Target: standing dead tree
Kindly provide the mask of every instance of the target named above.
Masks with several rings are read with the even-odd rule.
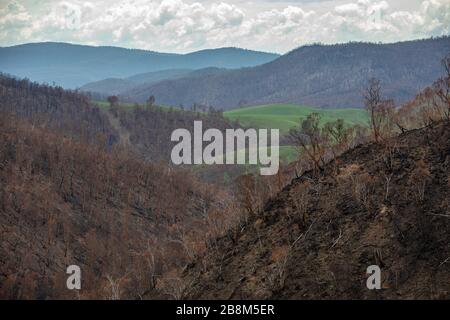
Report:
[[[119,101],[119,98],[118,97],[113,95],[114,96],[109,96],[108,95],[107,100],[110,105],[110,107],[113,107],[117,105]]]
[[[150,107],[153,106],[155,104],[156,100],[155,96],[153,95],[149,96],[149,97],[146,102],[148,104],[146,105]]]
[[[364,96],[365,106],[370,116],[370,124],[374,137],[375,141],[379,142],[380,129],[380,125],[378,120],[376,116],[377,110],[381,102],[381,91],[380,80],[373,78],[371,78],[365,91]]]
[[[322,171],[325,163],[325,157],[328,141],[328,134],[320,126],[321,116],[317,113],[312,113],[305,119],[301,122],[298,128],[291,129],[289,133],[291,141],[297,146],[298,146],[306,153],[308,157],[313,163],[315,169]]]
[[[392,123],[393,115],[395,107],[393,100],[385,100],[382,98],[380,80],[373,78],[371,78],[366,89],[364,93],[364,99],[365,107],[369,113],[370,119],[370,125],[373,135],[375,141],[378,142],[383,139],[383,133],[389,133],[392,129]]]

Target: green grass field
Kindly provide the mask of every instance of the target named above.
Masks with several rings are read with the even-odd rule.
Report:
[[[101,109],[109,109],[110,107],[110,103],[106,101],[101,101],[95,100],[97,101],[92,101],[92,104],[96,106]],[[133,108],[134,106],[134,104],[130,103],[124,103],[120,102],[119,105],[119,107],[124,108]]]
[[[272,105],[265,105],[236,109],[224,112],[224,116],[231,120],[237,120],[243,127],[260,128],[267,128],[280,129],[280,134],[285,134],[292,128],[297,126],[300,119],[305,117],[314,112],[319,113],[322,117],[322,124],[331,121],[341,118],[348,124],[352,125],[356,124],[367,125],[368,121],[368,116],[366,110],[354,108],[336,109],[324,109],[288,104],[274,104]]]
[[[281,135],[288,133],[290,129],[299,125],[300,119],[305,118],[310,114],[315,112],[320,114],[322,124],[339,119],[343,119],[347,125],[353,125],[358,124],[368,126],[368,113],[363,109],[352,108],[338,109],[323,109],[290,104],[273,104],[271,105],[265,105],[236,109],[224,112],[224,116],[228,119],[238,121],[243,127],[261,129],[261,128],[274,129],[279,129]],[[298,150],[292,146],[280,146],[280,162],[287,163],[294,161],[298,156]]]

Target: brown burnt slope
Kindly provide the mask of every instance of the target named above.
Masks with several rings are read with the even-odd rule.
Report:
[[[230,231],[228,235],[211,243],[208,256],[189,266],[185,272],[187,299],[342,299],[393,299],[450,298],[450,124],[442,123],[432,127],[411,131],[382,144],[363,145],[347,152],[328,165],[322,174],[313,176],[312,171],[293,181],[273,200],[268,202],[264,211],[257,216],[250,217],[245,225]],[[369,291],[366,286],[366,268],[374,264],[381,266],[383,289]]]

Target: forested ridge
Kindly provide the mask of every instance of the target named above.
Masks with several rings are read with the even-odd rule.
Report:
[[[129,89],[121,94],[137,101],[143,102],[150,95],[154,95],[162,104],[191,106],[195,103],[209,105],[226,110],[246,106],[276,103],[293,103],[328,108],[363,107],[363,101],[361,94],[369,78],[374,77],[380,79],[384,84],[387,97],[394,99],[397,104],[405,103],[414,97],[417,92],[427,86],[440,76],[441,72],[440,60],[450,51],[450,38],[446,37],[387,44],[365,43],[351,43],[328,45],[317,44],[300,47],[268,63],[253,67],[224,71],[220,73],[201,77],[188,77],[158,82]]]

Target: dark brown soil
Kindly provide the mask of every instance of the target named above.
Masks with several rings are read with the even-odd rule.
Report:
[[[186,298],[193,299],[417,299],[450,299],[450,125],[446,123],[408,132],[383,144],[363,145],[347,152],[327,166],[322,174],[307,173],[295,180],[274,199],[268,202],[263,213],[250,217],[247,223],[211,245],[206,258],[189,266],[184,275],[187,285]],[[375,264],[381,267],[382,290],[367,290],[367,267]]]

